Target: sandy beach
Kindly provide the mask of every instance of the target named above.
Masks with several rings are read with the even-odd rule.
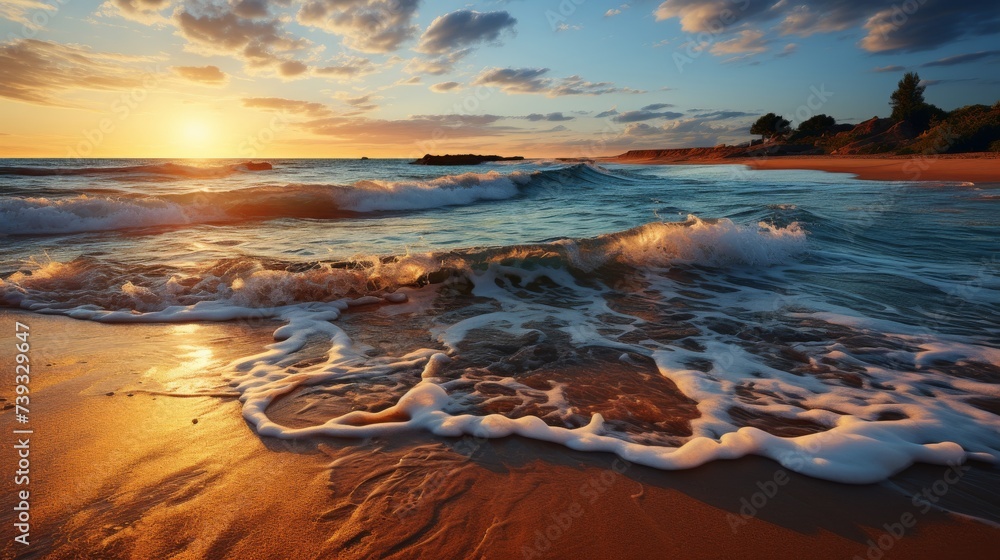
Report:
[[[0,8],[0,110],[0,448],[0,560],[520,560],[885,560],[994,559],[1000,542],[1000,244],[1000,13],[995,2],[697,2],[326,0],[301,1],[10,0]]]
[[[663,150],[661,156],[635,158],[620,156],[607,159],[619,163],[650,164],[681,164],[696,165],[719,164],[737,164],[760,170],[778,170],[795,169],[816,170],[839,173],[849,173],[865,180],[908,181],[952,181],[982,183],[1000,183],[1000,154],[991,153],[915,156],[783,156],[746,158],[679,157],[673,154],[674,150]]]
[[[5,311],[0,316],[5,327],[17,320],[31,324],[33,354],[30,554],[8,538],[1,547],[5,558],[418,558],[799,558],[806,549],[814,558],[989,558],[1000,535],[1000,528],[942,511],[906,494],[928,488],[938,505],[982,516],[996,515],[1000,472],[975,464],[939,494],[932,490],[950,475],[948,468],[920,466],[879,485],[851,486],[817,480],[792,473],[767,460],[755,458],[718,462],[690,471],[666,472],[630,465],[611,455],[582,453],[523,439],[434,438],[417,432],[408,437],[290,442],[259,438],[241,418],[240,407],[217,375],[228,360],[269,342],[272,325],[110,325]],[[14,506],[12,478],[4,476],[2,508],[9,513]],[[12,471],[11,454],[4,454],[4,472]],[[13,395],[9,384],[1,394],[9,404]],[[12,424],[12,410],[4,410],[5,423]],[[12,369],[12,360],[4,356],[2,367]]]

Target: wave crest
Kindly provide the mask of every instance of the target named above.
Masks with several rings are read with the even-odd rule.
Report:
[[[692,216],[683,223],[650,223],[633,229],[592,238],[560,240],[552,243],[380,257],[364,256],[341,262],[286,262],[247,257],[224,259],[193,272],[146,266],[129,267],[83,256],[67,263],[31,261],[20,271],[0,282],[0,303],[16,307],[66,309],[89,304],[107,310],[156,311],[172,305],[192,305],[206,301],[219,301],[243,307],[264,307],[336,300],[390,292],[404,286],[417,286],[475,274],[491,267],[564,269],[584,277],[604,268],[609,274],[629,274],[626,269],[656,269],[680,265],[712,267],[764,266],[782,263],[806,249],[806,234],[796,223],[782,229],[762,223],[755,227],[736,224],[727,219],[705,220]]]
[[[582,164],[562,169],[533,172],[515,171],[507,173],[495,171],[451,175],[429,180],[390,181],[366,180],[349,185],[291,184],[282,187],[264,186],[225,191],[199,192],[151,197],[121,192],[114,196],[85,194],[70,198],[6,198],[0,201],[0,235],[45,235],[212,223],[223,223],[284,218],[335,219],[366,213],[394,211],[412,211],[511,199],[535,187],[570,184],[574,182],[594,182],[603,172]]]

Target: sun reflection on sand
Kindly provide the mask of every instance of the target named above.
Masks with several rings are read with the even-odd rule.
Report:
[[[195,324],[171,325],[168,329],[169,338],[165,341],[173,346],[172,354],[178,359],[172,367],[163,365],[150,367],[143,374],[144,379],[160,386],[163,391],[180,394],[190,394],[218,388],[220,380],[218,376],[210,374],[225,363],[217,357],[215,351],[210,345],[206,344],[202,326]]]

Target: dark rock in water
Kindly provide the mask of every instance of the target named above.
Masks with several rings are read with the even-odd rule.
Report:
[[[248,171],[255,171],[272,170],[273,168],[272,164],[268,162],[254,162],[250,161],[245,164]]]
[[[519,161],[524,159],[522,156],[506,157],[495,155],[462,154],[438,156],[428,154],[411,163],[418,165],[435,165],[439,166],[462,165],[477,165],[484,162],[509,161]]]
[[[365,156],[364,156],[359,159],[363,160],[369,160],[369,158]]]

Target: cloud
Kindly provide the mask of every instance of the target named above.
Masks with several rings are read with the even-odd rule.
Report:
[[[273,97],[242,98],[242,103],[244,107],[257,109],[268,111],[302,115],[310,117],[320,117],[332,114],[332,112],[326,105],[319,103]]]
[[[181,36],[188,40],[191,49],[202,54],[218,54],[237,57],[251,70],[269,68],[282,77],[294,77],[305,73],[304,63],[293,61],[290,53],[304,49],[310,45],[309,41],[294,37],[284,31],[280,19],[253,19],[240,17],[226,6],[203,5],[203,12],[196,14],[180,7],[174,14],[173,20]]]
[[[58,93],[79,89],[96,90],[124,90],[143,86],[143,75],[136,68],[122,64],[122,60],[135,60],[129,57],[111,53],[96,52],[86,47],[29,39],[24,39],[0,44],[0,76],[4,77],[0,82],[0,97],[31,103],[46,105],[69,106],[54,96]]]
[[[927,67],[950,66],[962,64],[995,57],[1000,55],[1000,50],[991,50],[989,51],[982,51],[952,56],[922,64],[921,67]]]
[[[458,10],[434,19],[422,36],[415,50],[429,54],[441,54],[487,42],[498,42],[503,31],[512,32],[517,20],[504,11],[482,13],[470,10]]]
[[[357,112],[366,112],[374,110],[378,108],[378,105],[373,102],[375,98],[372,94],[368,94],[357,96],[353,96],[346,92],[338,92],[334,94],[335,98],[352,107]]]
[[[669,112],[661,112],[640,110],[638,111],[630,111],[618,114],[611,119],[615,122],[622,123],[631,123],[661,118],[674,119],[683,116],[683,113]]]
[[[663,103],[657,103],[653,104],[649,104],[639,109],[642,111],[657,111],[665,108],[669,108],[674,106],[673,104]]]
[[[228,75],[216,66],[209,65],[201,67],[189,66],[178,66],[170,67],[170,70],[179,76],[190,81],[206,85],[221,85],[227,83],[229,79]]]
[[[612,108],[612,109],[598,113],[595,117],[596,118],[603,118],[611,116],[614,116],[619,114],[618,110],[614,108]]]
[[[112,16],[116,15],[129,20],[145,24],[162,24],[168,21],[162,14],[163,10],[170,6],[172,0],[109,0],[101,5],[99,13],[105,16]]]
[[[714,32],[732,25],[737,22],[750,19],[761,14],[767,14],[773,2],[760,2],[746,1],[738,3],[727,0],[668,0],[661,3],[655,11],[655,16],[658,21],[676,18],[680,20],[683,31],[689,33]]]
[[[556,32],[575,31],[581,30],[584,28],[580,25],[571,25],[566,23],[562,23],[556,27]]]
[[[889,65],[891,66],[877,67],[873,69],[872,68],[872,72],[879,73],[891,73],[900,72],[906,69],[904,66],[894,65]]]
[[[654,142],[663,147],[680,146],[713,146],[723,142],[739,141],[746,138],[748,126],[744,121],[724,122],[722,118],[713,117],[705,118],[700,116],[687,119],[672,121],[659,126],[655,126],[645,123],[633,123],[626,125],[622,140],[626,144],[636,141],[640,141],[647,146]],[[726,112],[720,110],[719,115]]]
[[[472,49],[466,49],[457,51],[432,59],[424,59],[416,58],[410,59],[404,67],[405,72],[413,74],[420,74],[441,75],[451,72],[459,61],[470,53]]]
[[[328,77],[343,81],[354,79],[377,72],[377,66],[368,58],[357,57],[341,55],[332,61],[330,65],[315,68],[314,73],[319,76]]]
[[[704,121],[724,120],[727,119],[747,117],[757,116],[757,114],[731,110],[721,110],[717,111],[707,112],[697,115],[697,119]]]
[[[573,120],[575,117],[565,115],[561,112],[555,112],[546,114],[533,113],[521,118],[534,122],[540,121],[557,122]]]
[[[617,143],[624,146],[631,146],[635,145],[663,147],[700,146],[713,146],[723,142],[730,143],[741,142],[748,138],[749,119],[756,114],[726,109],[707,112],[703,109],[695,109],[703,114],[677,119],[658,125],[654,125],[644,122],[628,123]]]
[[[4,0],[0,5],[0,18],[19,23],[31,29],[36,29],[40,27],[40,22],[47,21],[49,14],[45,12],[55,12],[58,8],[54,5],[45,3],[38,0]]]
[[[438,93],[442,93],[456,91],[461,89],[461,84],[453,81],[448,81],[450,82],[445,82],[434,84],[428,88],[432,91]]]
[[[901,13],[898,5],[888,6],[872,14],[863,25],[868,34],[859,44],[868,52],[912,52],[929,50],[967,36],[994,35],[1000,25],[1000,13],[994,0],[967,0],[959,3],[949,0],[927,0],[911,14]]]
[[[279,63],[278,67],[278,74],[283,77],[290,77],[301,76],[308,70],[308,66],[301,62],[294,60],[290,60]]]
[[[789,56],[795,53],[798,48],[797,44],[793,43],[785,44],[785,47],[778,53],[775,56],[780,58]]]
[[[239,0],[233,7],[233,11],[236,15],[247,18],[263,18],[269,15],[267,0]]]
[[[753,30],[743,30],[737,34],[734,38],[724,41],[720,41],[713,44],[710,49],[711,53],[717,55],[750,54],[762,53],[768,50],[768,40],[764,39],[764,32]]]
[[[546,77],[549,68],[489,68],[482,71],[471,84],[498,87],[507,94],[544,94],[550,97],[556,97],[570,95],[599,95],[613,93],[643,93],[639,90],[619,87],[609,82],[589,82],[576,75],[560,79]]]
[[[318,28],[340,36],[345,46],[358,51],[376,53],[385,53],[398,50],[404,42],[413,38],[420,28],[412,22],[420,0],[313,0],[305,3],[297,13],[297,21],[303,25]]]
[[[629,8],[629,4],[621,4],[618,8],[613,8],[609,9],[605,12],[603,17],[608,18],[616,16],[621,14],[621,13]]]
[[[920,81],[920,85],[925,86],[931,86],[943,84],[967,82],[976,80],[976,78],[961,78],[957,79],[926,79]]]
[[[336,137],[355,143],[388,144],[413,144],[421,139],[427,139],[444,137],[453,138],[462,138],[495,136],[518,129],[495,125],[502,117],[491,115],[452,115],[419,115],[400,120],[371,119],[362,117],[332,117],[305,122],[301,125],[303,129],[317,135]]]
[[[635,124],[631,124],[627,126],[624,132],[624,136],[646,136],[659,135],[663,133],[663,129],[659,127],[643,123],[637,123]]]
[[[419,76],[413,76],[408,78],[402,78],[396,81],[392,86],[409,85],[418,85],[422,83],[422,78]]]
[[[802,37],[807,37],[814,34],[844,31],[859,24],[865,16],[865,12],[870,10],[872,4],[877,2],[854,0],[820,0],[811,4],[799,2],[787,7],[777,15],[784,16],[778,27],[782,35],[794,35]],[[780,10],[779,4],[774,7]]]
[[[692,34],[706,32],[718,37],[747,32],[763,33],[763,29],[773,30],[781,35],[794,35],[804,37],[815,34],[858,29],[865,33],[858,46],[869,52],[908,52],[932,49],[964,37],[995,34],[1000,23],[1000,13],[994,0],[970,0],[963,2],[948,0],[915,0],[911,3],[892,0],[786,0],[759,2],[724,0],[666,0],[659,5],[655,12],[657,20],[679,19],[684,32]]]
[[[542,77],[549,72],[548,68],[494,68],[485,70],[473,80],[473,85],[481,85],[496,86],[509,93],[545,93],[551,84],[551,79]]]

